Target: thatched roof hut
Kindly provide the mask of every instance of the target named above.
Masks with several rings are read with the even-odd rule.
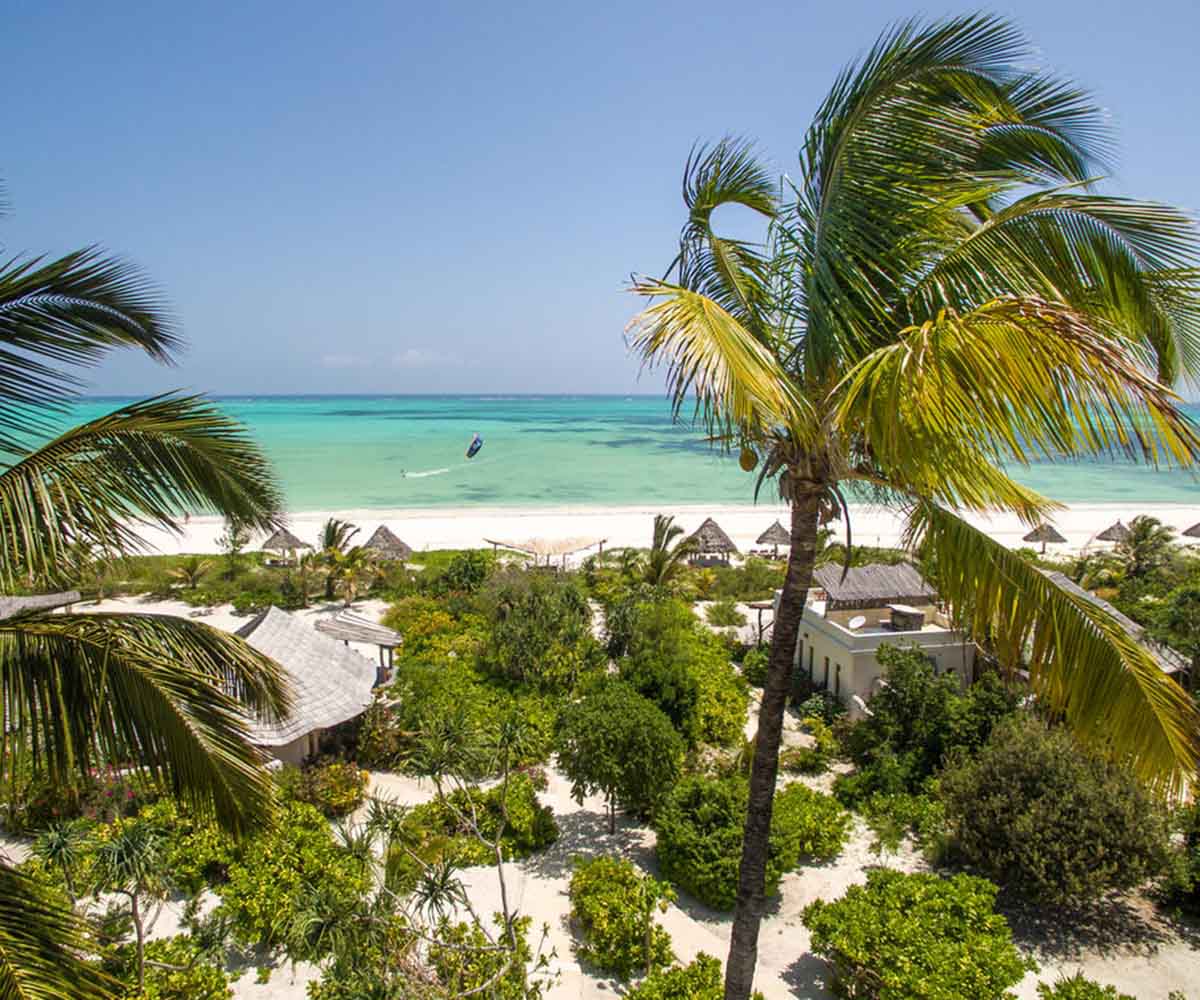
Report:
[[[1023,541],[1041,543],[1041,553],[1046,553],[1046,543],[1061,544],[1067,541],[1053,526],[1047,523],[1043,523],[1023,537]]]
[[[711,517],[706,519],[690,538],[694,548],[695,555],[701,558],[715,556],[727,562],[729,555],[738,553],[738,549],[726,532]]]
[[[890,604],[927,605],[937,597],[936,591],[925,580],[915,566],[905,563],[895,565],[873,564],[850,568],[847,572],[841,565],[827,564],[815,568],[813,576],[815,582],[827,595],[827,610],[882,608]]]
[[[261,546],[262,551],[275,552],[290,556],[301,549],[310,549],[314,546],[301,540],[286,528],[279,528]]]
[[[1102,541],[1118,543],[1126,541],[1131,537],[1131,530],[1119,520],[1115,523],[1096,535],[1096,539]]]
[[[777,556],[779,546],[790,546],[792,540],[789,533],[777,520],[756,539],[756,545],[772,545],[773,553]]]
[[[287,718],[272,723],[256,719],[250,721],[250,742],[270,750],[275,757],[296,764],[316,750],[316,741],[321,731],[356,717],[369,706],[377,676],[376,667],[358,652],[310,627],[305,621],[271,606],[236,632],[255,649],[277,662],[286,674],[292,691],[293,709]]]
[[[51,611],[81,601],[81,594],[77,591],[67,591],[42,595],[24,596],[0,596],[0,621],[22,614]]]
[[[1193,525],[1182,532],[1183,536],[1191,538],[1200,538],[1200,523]]]
[[[1061,589],[1088,602],[1111,616],[1129,636],[1144,646],[1165,673],[1174,674],[1188,669],[1190,665],[1189,660],[1174,649],[1146,638],[1145,631],[1143,627],[1126,616],[1110,603],[1081,587],[1064,574],[1054,571],[1043,571],[1044,575]]]
[[[385,525],[380,525],[365,544],[364,548],[370,551],[379,559],[406,562],[412,558],[413,552],[412,548],[399,538]]]

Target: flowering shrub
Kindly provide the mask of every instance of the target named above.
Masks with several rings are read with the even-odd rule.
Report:
[[[579,949],[581,955],[601,969],[627,978],[636,972],[650,973],[653,969],[669,965],[673,960],[670,935],[654,922],[654,910],[664,910],[674,895],[668,886],[640,872],[629,860],[598,856],[586,861],[577,862],[570,884],[571,916],[582,932],[585,941]]]
[[[316,806],[327,818],[336,818],[349,814],[361,805],[365,797],[368,775],[349,762],[330,760],[302,768],[284,767],[277,773],[277,780],[286,798]]]

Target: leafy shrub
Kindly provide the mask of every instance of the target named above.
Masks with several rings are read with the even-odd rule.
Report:
[[[761,688],[765,684],[769,668],[770,652],[769,647],[760,645],[752,648],[746,653],[742,661],[742,675],[750,685]]]
[[[1080,972],[1071,978],[1062,977],[1052,985],[1040,981],[1037,987],[1039,1000],[1138,1000],[1129,994],[1118,993],[1114,986],[1105,986],[1093,980],[1088,979]]]
[[[741,601],[768,600],[783,586],[785,570],[781,563],[768,561],[757,557],[748,557],[741,566],[717,566],[707,572],[714,580],[707,589],[710,596],[720,599],[731,599]],[[693,570],[693,573],[705,572]]]
[[[302,803],[289,803],[281,809],[275,824],[247,841],[229,867],[227,881],[218,887],[222,910],[230,916],[234,935],[246,945],[274,946],[282,940],[289,919],[296,913],[304,900],[319,891],[327,901],[348,908],[369,888],[370,876],[364,861],[337,846],[327,820],[312,806]]]
[[[685,750],[683,741],[661,709],[622,682],[606,680],[560,711],[556,726],[557,757],[561,768],[572,783],[572,794],[578,803],[591,792],[602,791],[610,808],[610,831],[615,824],[616,805],[647,816],[679,778]]]
[[[653,969],[669,965],[674,959],[669,934],[653,920],[655,909],[665,910],[673,894],[668,886],[640,872],[629,860],[599,856],[577,863],[570,884],[571,918],[578,923],[584,937],[584,943],[579,950],[581,955],[601,969],[627,978],[636,972],[650,973]]]
[[[626,1000],[720,1000],[724,997],[722,967],[716,958],[702,952],[687,966],[674,966],[668,969],[651,973],[642,983],[626,994]],[[763,1000],[761,992],[754,992],[752,1000]]]
[[[490,672],[507,680],[547,690],[569,691],[583,676],[602,670],[605,660],[603,649],[592,634],[591,609],[584,594],[574,581],[532,573],[511,573],[503,576],[486,598],[491,609],[491,633],[482,654],[483,665]]]
[[[739,628],[746,625],[747,620],[744,614],[739,610],[735,601],[731,599],[724,599],[713,602],[705,610],[706,621],[711,625],[717,627],[732,627]]]
[[[422,587],[433,594],[442,595],[453,593],[474,594],[481,588],[491,574],[495,561],[493,554],[482,550],[464,550],[451,553],[443,566],[438,566],[439,558],[433,553],[423,553],[421,557],[425,569],[421,581]]]
[[[674,599],[639,603],[627,655],[619,664],[621,679],[660,707],[689,743],[706,742],[728,746],[742,739],[748,701],[747,684],[730,662],[728,653],[721,641],[698,623],[688,606]]]
[[[875,793],[861,802],[860,809],[876,840],[874,847],[877,851],[895,852],[906,834],[911,836],[933,862],[941,861],[947,850],[945,810],[937,796],[926,794],[887,794]]]
[[[13,833],[33,833],[51,824],[80,818],[93,823],[106,823],[118,818],[136,814],[142,806],[158,798],[158,791],[147,779],[110,768],[91,772],[86,778],[73,784],[32,777],[18,765],[4,761],[4,767],[13,767],[13,772],[5,773],[8,784],[0,810],[1,825]]]
[[[144,987],[139,991],[136,987],[137,968],[134,945],[124,945],[117,949],[106,963],[106,970],[128,985],[128,992],[123,995],[133,1000],[226,1000],[233,997],[232,981],[221,966],[201,953],[194,939],[188,935],[177,936],[149,941],[145,945],[146,970]]]
[[[818,718],[827,725],[831,726],[846,715],[847,711],[846,707],[839,698],[827,691],[815,691],[796,705],[797,714],[804,718]]]
[[[939,786],[955,848],[971,864],[1027,897],[1043,902],[1062,903],[1094,899],[1111,888],[1129,888],[1162,871],[1167,861],[1168,835],[1165,820],[1153,800],[1127,770],[1086,750],[1063,729],[1048,729],[1035,719],[1021,717],[996,729],[987,745],[973,758],[963,757],[944,771]]]
[[[161,858],[167,883],[191,897],[209,887],[219,885],[227,880],[229,867],[237,857],[238,845],[213,822],[195,817],[173,800],[163,799],[143,809],[139,814],[139,819],[151,825],[159,836]]]
[[[286,798],[316,806],[327,818],[337,818],[351,813],[364,802],[367,784],[367,774],[349,762],[330,760],[302,768],[284,767],[275,776]]]
[[[721,778],[690,777],[678,784],[654,818],[657,835],[656,849],[663,875],[711,907],[726,910],[734,906],[748,794],[748,783],[740,776]],[[830,797],[795,784],[775,795],[767,865],[766,894],[774,894],[784,873],[795,868],[803,856],[830,858],[840,852],[848,832],[849,817]]]
[[[1181,850],[1175,855],[1166,891],[1167,898],[1170,903],[1192,913],[1200,912],[1200,802],[1179,809],[1174,818],[1174,823],[1182,839]]]
[[[997,888],[986,880],[964,875],[946,879],[930,874],[907,874],[885,869],[869,870],[866,885],[851,886],[837,902],[817,901],[806,907],[801,918],[812,933],[812,950],[829,960],[835,969],[842,995],[871,1000],[955,1000],[966,996],[976,1000],[1006,1000],[1014,995],[1009,991],[1032,965],[1022,958],[1014,945],[1006,919],[993,911]]]
[[[827,771],[837,753],[838,745],[831,729],[818,716],[804,718],[803,724],[813,738],[812,746],[790,747],[780,754],[780,764],[786,770],[809,775],[820,775]]]
[[[527,939],[531,919],[523,916],[515,921],[517,952],[512,962],[506,950],[495,948],[481,928],[473,923],[452,923],[446,919],[440,922],[428,951],[428,962],[437,975],[438,981],[450,997],[485,996],[490,1000],[540,1000],[542,993],[542,981],[535,977],[526,978],[526,973],[534,958]],[[501,918],[497,915],[496,924],[502,924]]]

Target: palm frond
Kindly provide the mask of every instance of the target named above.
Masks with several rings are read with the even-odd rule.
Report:
[[[284,503],[267,458],[239,424],[199,397],[164,396],[132,404],[67,431],[0,472],[0,586],[11,587],[16,581],[34,578],[54,582],[71,547],[83,543],[107,553],[125,553],[145,548],[136,527],[147,524],[177,531],[176,518],[187,509],[208,508],[248,525],[264,529],[276,528]]]
[[[101,972],[97,964],[85,961],[82,956],[96,951],[96,943],[84,922],[62,901],[52,898],[44,887],[28,876],[0,861],[0,1000],[108,1000],[120,992],[119,984]]]
[[[290,697],[282,670],[236,637],[200,623],[172,616],[105,614],[43,614],[0,620],[0,702],[4,707],[5,730],[0,735],[0,767],[11,767],[9,754],[26,757],[34,772],[69,786],[92,768],[109,764],[141,772],[234,831],[262,821],[269,812],[273,792],[259,752],[246,742],[248,714],[276,720],[290,711]]]
[[[1118,451],[1151,462],[1192,464],[1200,454],[1200,434],[1178,407],[1178,397],[1143,373],[1134,347],[1090,325],[1090,318],[1065,307],[1033,299],[996,299],[963,316],[943,310],[934,321],[901,332],[899,340],[864,357],[839,385],[838,420],[864,434],[879,465],[902,483],[917,483],[951,467],[956,457],[969,450],[991,459],[1009,457],[1025,463],[1038,454],[1051,458]]]
[[[1188,694],[1162,671],[1155,659],[1108,614],[1091,603],[1061,589],[1031,564],[945,509],[925,501],[914,508],[909,523],[907,544],[920,549],[934,567],[938,591],[975,636],[988,637],[1008,668],[1027,667],[1032,688],[1051,710],[1062,715],[1079,738],[1104,752],[1128,760],[1145,780],[1175,793],[1194,775],[1200,755],[1200,715]]]
[[[92,247],[52,261],[14,258],[0,263],[0,450],[20,450],[30,433],[44,433],[45,425],[37,410],[58,410],[81,386],[81,381],[61,366],[90,366],[115,347],[137,347],[158,361],[167,362],[180,346],[159,293],[137,269]]]
[[[634,293],[661,300],[647,307],[630,322],[631,347],[649,367],[665,363],[676,416],[691,396],[704,425],[718,438],[756,438],[770,428],[781,425],[798,430],[804,427],[812,409],[798,396],[771,351],[717,302],[687,288],[645,279],[633,285]]]

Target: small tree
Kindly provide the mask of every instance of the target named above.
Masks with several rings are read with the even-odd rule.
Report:
[[[92,862],[93,889],[95,893],[110,892],[125,896],[128,900],[136,937],[137,983],[140,991],[145,981],[145,906],[148,901],[165,896],[168,887],[161,852],[161,834],[148,823],[136,820],[117,820],[94,845]]]
[[[1195,691],[1200,677],[1200,585],[1190,584],[1172,590],[1161,608],[1152,631],[1155,637],[1190,657],[1191,661],[1187,682],[1188,689]]]
[[[226,518],[224,530],[217,540],[218,547],[224,555],[226,567],[224,575],[227,580],[234,580],[240,571],[243,559],[243,553],[250,540],[251,536],[249,527],[241,522],[230,518]]]
[[[44,862],[59,869],[62,873],[67,893],[73,903],[77,898],[75,875],[84,858],[87,842],[87,832],[80,822],[56,822],[47,827],[33,842],[33,853]]]
[[[203,579],[212,568],[212,561],[194,555],[186,558],[181,564],[170,571],[171,577],[181,582],[187,589],[195,590]]]
[[[602,791],[608,807],[610,834],[615,833],[617,804],[641,812],[650,812],[679,778],[685,750],[683,741],[662,710],[620,681],[603,681],[577,701],[562,708],[556,729],[558,763],[572,783],[572,795],[580,804],[586,795]]]

